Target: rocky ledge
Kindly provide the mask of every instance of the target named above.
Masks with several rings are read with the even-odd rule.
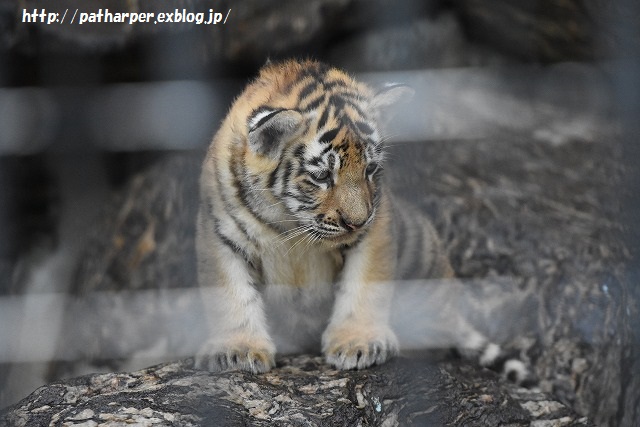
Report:
[[[192,360],[169,363],[130,373],[93,374],[55,383],[42,387],[20,402],[6,409],[0,416],[0,425],[15,426],[74,426],[131,425],[157,426],[242,425],[294,425],[317,426],[330,425],[353,426],[376,425],[386,426],[407,425],[434,426],[587,426],[594,425],[562,404],[542,393],[517,387],[502,381],[494,372],[475,367],[460,360],[442,361],[431,355],[404,357],[368,370],[340,372],[325,365],[321,357],[305,356],[279,358],[277,368],[266,374],[256,375],[239,372],[211,373],[192,369]]]

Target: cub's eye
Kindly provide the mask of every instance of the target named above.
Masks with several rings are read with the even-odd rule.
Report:
[[[365,171],[366,175],[369,176],[373,175],[378,169],[379,165],[376,163],[370,163],[367,167]]]
[[[311,174],[314,180],[320,183],[327,183],[331,181],[331,175],[330,171],[325,169]]]

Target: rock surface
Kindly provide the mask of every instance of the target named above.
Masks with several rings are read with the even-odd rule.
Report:
[[[455,363],[388,365],[369,371],[338,374],[310,359],[282,359],[278,375],[301,374],[302,390],[313,390],[313,375],[337,382],[344,419],[364,424],[403,419],[476,425],[483,421],[545,425],[572,425],[578,419],[552,398],[604,426],[632,426],[640,423],[640,350],[637,327],[639,315],[637,278],[629,274],[629,255],[619,236],[625,231],[619,220],[619,205],[624,193],[619,139],[591,117],[576,118],[552,107],[556,99],[566,98],[566,87],[579,94],[594,93],[595,83],[574,79],[571,73],[537,102],[544,86],[513,94],[477,99],[475,90],[463,91],[454,83],[452,95],[464,101],[443,109],[428,109],[434,118],[423,117],[428,128],[456,125],[454,131],[421,143],[393,146],[387,171],[393,191],[405,196],[432,214],[449,249],[458,275],[470,283],[480,280],[495,286],[468,286],[476,301],[464,309],[489,335],[514,346],[532,365],[544,394],[512,389],[475,368]],[[591,59],[614,54],[620,41],[610,37],[626,32],[610,18],[619,13],[634,23],[634,16],[598,0],[550,0],[516,3],[502,0],[402,1],[390,3],[380,0],[314,0],[309,2],[244,0],[215,3],[203,0],[167,0],[152,2],[115,0],[82,2],[84,12],[103,7],[117,12],[232,8],[229,25],[205,27],[190,25],[53,25],[20,23],[21,9],[53,7],[43,0],[0,0],[0,81],[13,85],[44,85],[61,83],[82,88],[104,82],[209,78],[211,69],[226,64],[257,66],[270,56],[297,54],[331,58],[337,64],[364,71],[497,64],[518,60],[547,62]],[[195,283],[192,250],[195,189],[201,154],[169,159],[137,175],[103,212],[87,244],[70,291],[74,297],[113,291],[113,299],[79,300],[69,304],[60,351],[108,369],[122,369],[123,358],[157,344],[149,333],[165,316],[190,307],[180,299],[149,308],[149,300],[138,305],[126,292],[189,287]],[[47,386],[4,414],[4,422],[35,424],[46,421],[100,424],[100,413],[107,418],[196,424],[209,416],[252,416],[245,402],[284,396],[313,399],[320,396],[293,393],[296,379],[281,380],[291,388],[283,391],[266,376],[256,378],[240,374],[210,374],[192,371],[182,363],[126,374],[94,375]],[[398,398],[423,389],[390,388],[378,414],[374,395],[356,391],[382,386],[394,378],[411,378],[421,372],[432,386],[423,392],[438,404],[424,408],[424,402]],[[57,138],[66,141],[72,134],[85,146],[83,130],[96,121],[83,114],[89,104],[82,102],[63,108],[66,132]],[[155,403],[191,388],[220,397],[212,407],[201,398],[165,411]],[[23,292],[5,278],[18,275],[4,259],[0,263],[0,289],[10,294]],[[93,399],[105,403],[118,398],[124,406],[89,407]],[[485,117],[495,103],[514,109]],[[509,295],[523,295],[528,305],[510,305]],[[271,417],[303,406],[280,404]],[[74,9],[77,2],[60,0],[55,7]],[[66,372],[64,364],[52,365],[52,377]],[[568,111],[578,111],[585,100],[578,96]],[[533,118],[537,119],[513,132],[513,124]],[[427,94],[442,106],[441,90]],[[443,402],[455,402],[455,412],[447,412]],[[609,96],[591,98],[599,107]],[[137,319],[124,316],[132,306]],[[507,401],[505,413],[494,403]],[[99,360],[112,349],[115,358]],[[478,136],[477,115],[483,118]],[[179,340],[168,345],[187,347]],[[527,88],[531,80],[519,75]],[[104,329],[104,319],[114,320]]]
[[[90,427],[117,423],[156,426],[187,426],[210,425],[222,426],[251,425],[362,426],[366,425],[389,426],[407,425],[426,426],[456,425],[463,426],[592,426],[590,422],[549,396],[503,383],[491,372],[457,362],[443,362],[423,357],[400,358],[384,365],[361,371],[339,372],[325,365],[320,357],[304,356],[280,358],[277,368],[266,374],[254,375],[238,372],[213,373],[191,370],[189,360],[157,366],[131,373],[95,374],[55,383],[41,388],[0,415],[0,425],[13,426],[56,425]]]
[[[412,201],[432,216],[448,248],[458,277],[467,281],[471,301],[461,307],[470,319],[489,336],[518,350],[532,366],[542,389],[583,415],[588,415],[599,425],[632,425],[637,418],[638,377],[627,374],[635,371],[639,359],[632,328],[639,312],[631,278],[627,273],[628,254],[620,236],[623,225],[619,219],[620,199],[625,190],[622,179],[619,138],[606,127],[591,129],[592,116],[567,119],[564,128],[541,128],[535,119],[533,128],[521,127],[516,133],[499,126],[482,139],[436,140],[391,146],[386,175],[393,192]],[[174,289],[194,285],[193,225],[197,174],[202,153],[196,152],[186,156],[170,156],[141,173],[107,207],[83,253],[72,292],[78,296],[122,290]],[[127,293],[110,300],[90,299],[81,305],[94,316],[69,314],[60,347],[99,365],[106,363],[98,357],[116,349],[120,359],[153,345],[150,338],[162,319],[180,307],[187,313],[193,313],[176,297],[175,304],[125,305],[133,299]],[[68,372],[63,365],[54,366],[52,373],[58,377],[76,372],[72,363]],[[111,369],[120,369],[121,359],[106,365]],[[110,319],[111,328],[100,327],[105,319]],[[182,348],[187,346],[179,340],[170,345]],[[127,317],[128,312],[139,314],[139,319]],[[138,325],[134,336],[130,324]],[[176,333],[182,339],[190,334]]]
[[[461,141],[435,141],[391,147],[392,158],[386,173],[396,194],[410,198],[432,215],[450,251],[457,274],[466,281],[468,292],[473,298],[460,308],[488,335],[517,349],[531,364],[543,390],[583,414],[592,416],[597,425],[632,425],[637,416],[637,378],[630,374],[638,362],[632,334],[632,324],[637,312],[637,303],[628,292],[629,282],[624,270],[625,250],[618,238],[617,194],[608,190],[617,178],[617,145],[612,138],[608,144],[592,140],[574,140],[557,143],[531,140],[527,135],[496,135],[493,139]],[[124,282],[132,289],[176,288],[193,282],[192,217],[194,213],[192,194],[199,161],[197,155],[171,158],[138,176],[111,207],[88,247],[78,272],[75,293],[81,295],[121,289]],[[175,304],[126,304],[132,298],[127,292],[105,304],[101,299],[80,304],[93,316],[79,316],[70,309],[63,348],[101,364],[95,357],[118,348],[120,357],[153,345],[147,338],[157,334],[159,321],[180,308],[191,315],[193,311],[180,298],[170,299]],[[55,367],[53,373],[76,372],[72,364],[67,372],[63,364]],[[189,334],[173,332],[182,339],[197,332],[192,326]],[[113,328],[101,328],[104,319],[108,319]],[[156,226],[152,245],[147,234]],[[183,348],[186,344],[179,340],[172,345]],[[115,359],[110,369],[117,369],[120,362]],[[413,174],[401,174],[401,170],[413,170]],[[127,318],[128,311],[140,316]],[[420,159],[431,159],[427,165]]]

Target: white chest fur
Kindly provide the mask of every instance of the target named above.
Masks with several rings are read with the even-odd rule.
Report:
[[[284,353],[317,350],[320,344],[320,336],[328,322],[333,304],[335,285],[341,266],[341,259],[325,249],[310,246],[299,248],[293,242],[291,245],[271,246],[265,249],[261,256],[263,293],[267,319],[270,331],[280,352]]]
[[[296,241],[289,244],[278,244],[264,245],[260,255],[262,271],[262,282],[266,285],[286,285],[296,288],[304,288],[320,284],[331,283],[335,281],[340,265],[340,258],[326,249],[312,245],[305,245]]]

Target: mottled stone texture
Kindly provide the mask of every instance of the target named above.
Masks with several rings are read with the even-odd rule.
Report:
[[[499,426],[588,426],[592,424],[549,396],[504,384],[491,372],[456,362],[439,362],[425,355],[419,358],[396,360],[382,366],[362,371],[336,371],[323,364],[323,358],[307,356],[279,359],[277,368],[266,374],[256,375],[234,372],[216,374],[192,370],[188,360],[149,368],[138,372],[89,375],[43,387],[0,415],[0,423],[9,426],[53,425],[58,426],[96,426],[116,423],[157,426],[191,426],[208,425],[225,426],[248,425],[262,426],[281,425],[330,426],[398,425],[435,426],[448,425]]]
[[[620,219],[620,202],[638,187],[627,188],[615,118],[564,114],[617,101],[608,92],[587,102],[580,95],[598,92],[598,86],[571,73],[553,85],[538,85],[524,73],[516,75],[525,90],[509,91],[506,73],[495,80],[480,80],[467,91],[446,79],[430,81],[435,89],[418,95],[433,100],[429,111],[411,110],[435,133],[421,136],[422,143],[391,145],[386,173],[393,192],[410,199],[432,215],[460,279],[494,284],[492,289],[472,286],[478,302],[467,314],[491,336],[501,338],[531,364],[544,394],[511,388],[472,366],[450,363],[399,362],[363,372],[336,373],[318,364],[317,359],[282,359],[276,372],[258,377],[234,373],[216,375],[192,371],[179,363],[128,374],[93,375],[45,387],[2,415],[7,423],[32,425],[69,422],[92,425],[117,417],[189,425],[213,418],[269,423],[263,417],[292,416],[290,424],[305,424],[296,413],[315,423],[335,415],[337,424],[395,423],[479,425],[518,424],[555,425],[544,416],[570,426],[577,418],[558,401],[602,426],[634,426],[640,422],[640,347],[638,343],[638,279],[629,273],[632,262],[621,237],[627,231]],[[270,56],[297,55],[330,59],[333,64],[366,71],[585,60],[614,56],[626,28],[615,20],[616,15],[637,23],[633,14],[617,8],[618,3],[595,0],[548,0],[513,2],[501,0],[410,0],[214,1],[196,0],[55,2],[58,9],[130,11],[232,10],[226,26],[197,27],[191,24],[69,26],[20,23],[21,9],[53,8],[46,0],[0,1],[0,78],[12,85],[73,85],[170,79],[207,79],[231,63],[224,76],[243,77]],[[183,311],[192,314],[180,298],[152,310],[154,316],[143,316],[149,307],[135,306],[141,320],[133,333],[120,303],[140,290],[186,288],[195,284],[193,242],[197,174],[203,153],[166,158],[135,176],[102,212],[83,250],[70,291],[89,300],[71,303],[94,316],[66,318],[59,348],[96,366],[116,370],[131,353],[155,345],[145,328],[157,328],[160,319]],[[80,135],[78,144],[89,147],[81,118],[88,105],[82,102],[63,109],[63,137]],[[6,278],[19,276],[4,256],[0,263],[0,289],[7,294],[23,291]],[[301,412],[306,399],[333,399],[327,410]],[[524,294],[530,306],[491,304],[510,294]],[[50,366],[52,378],[75,371],[75,362]],[[37,181],[28,185],[39,202],[51,198]],[[93,292],[114,292],[111,306],[90,298]],[[0,207],[0,218],[15,216],[4,203]],[[320,380],[332,393],[312,393]],[[51,220],[48,212],[35,221],[39,227]],[[119,357],[99,360],[111,348]],[[1,247],[14,260],[18,249]],[[193,399],[182,405],[169,396]],[[573,99],[564,111],[554,105]],[[625,97],[632,97],[630,88],[619,87]],[[113,320],[108,329],[101,326],[104,318]],[[637,40],[623,40],[631,51]],[[626,164],[635,169],[636,159],[626,159]],[[168,345],[187,347],[179,340]],[[527,326],[527,336],[517,333]]]
[[[460,308],[483,331],[518,352],[531,366],[547,399],[557,399],[582,414],[591,416],[598,425],[632,425],[637,418],[637,376],[631,375],[638,361],[632,330],[638,311],[631,280],[624,269],[629,257],[620,238],[619,197],[625,190],[621,183],[622,171],[619,167],[619,144],[615,135],[580,134],[560,140],[546,140],[541,132],[536,140],[528,133],[498,133],[487,139],[399,144],[391,147],[386,176],[394,193],[410,199],[432,215],[448,249],[458,276],[467,281],[470,300]],[[138,175],[114,200],[89,242],[77,273],[74,292],[81,296],[96,291],[122,290],[125,282],[130,290],[177,288],[194,284],[193,219],[195,212],[194,192],[201,153],[187,156],[173,156]],[[147,340],[163,318],[182,311],[193,313],[177,294],[173,304],[149,307],[133,305],[136,313],[148,313],[135,322],[136,328],[126,327],[132,318],[116,300],[112,307],[88,300],[85,309],[94,314],[81,321],[70,315],[61,347],[101,365],[97,357],[117,348],[121,355],[153,345]],[[172,331],[180,339],[194,339],[195,329],[189,328],[189,334]],[[73,364],[67,372],[62,365],[53,366],[52,373],[75,372]],[[111,328],[102,328],[94,319],[110,319]],[[113,360],[109,366],[116,370],[121,361]],[[169,345],[188,346],[179,340]],[[469,367],[472,379],[478,373]]]
[[[618,195],[608,189],[620,179],[617,165],[618,151],[613,135],[607,145],[596,140],[576,139],[560,143],[531,140],[527,135],[497,134],[491,139],[403,144],[390,148],[391,159],[386,172],[390,185],[398,195],[409,197],[433,216],[450,252],[457,274],[468,282],[470,301],[460,308],[478,327],[516,351],[531,365],[544,394],[516,391],[469,366],[445,365],[426,367],[418,363],[397,363],[370,371],[331,375],[327,381],[349,378],[363,378],[374,372],[387,372],[382,383],[401,384],[413,375],[431,377],[436,390],[455,383],[455,394],[433,397],[452,403],[451,414],[436,412],[432,416],[467,417],[462,409],[483,403],[477,388],[496,387],[517,400],[558,401],[595,420],[598,425],[628,425],[636,416],[637,377],[629,374],[637,362],[631,333],[638,306],[630,294],[624,265],[627,255],[619,238]],[[193,276],[193,198],[200,154],[170,158],[138,175],[117,198],[89,243],[76,277],[75,292],[80,295],[120,288],[125,281],[131,289],[176,288],[196,280]],[[132,303],[136,313],[150,313],[135,321],[136,328],[127,327],[131,314],[118,315],[126,305],[104,306],[88,298],[85,309],[93,314],[81,322],[71,315],[63,348],[83,355],[98,365],[105,363],[95,357],[115,349],[126,354],[153,345],[147,340],[162,319],[180,312],[194,313],[176,292],[173,304],[149,307]],[[304,373],[305,362],[281,360],[282,372]],[[243,393],[257,392],[245,374],[224,374],[220,378],[235,378],[237,386],[246,380]],[[421,384],[411,382],[397,394],[419,396],[431,387],[410,391]],[[545,414],[546,403],[526,403],[526,408]],[[64,365],[52,365],[52,373],[74,372],[73,363],[66,372]],[[110,319],[111,329],[92,324],[92,319]],[[179,339],[193,339],[194,328],[188,334],[172,331]],[[476,390],[473,398],[459,398],[464,389]],[[157,227],[152,240],[146,235],[153,223]],[[309,365],[325,374],[328,368],[317,366],[317,360]],[[430,406],[415,411],[431,417]],[[121,361],[113,360],[109,366],[116,369]],[[189,373],[201,379],[213,375]],[[169,345],[187,346],[179,340]],[[506,416],[501,411],[490,417]],[[423,405],[418,401],[405,405]],[[508,418],[519,412],[508,412]]]

